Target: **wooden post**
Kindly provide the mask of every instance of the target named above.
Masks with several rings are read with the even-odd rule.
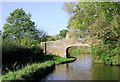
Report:
[[[45,42],[44,53],[47,54],[47,51],[46,44]]]

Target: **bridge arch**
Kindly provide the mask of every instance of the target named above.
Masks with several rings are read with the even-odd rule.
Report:
[[[63,57],[65,57],[66,59],[67,55],[67,51],[70,47],[77,46],[90,46],[87,44],[82,44],[81,42],[77,42],[75,43],[76,42],[73,43],[71,39],[64,39],[66,40],[62,40],[47,42],[42,42],[41,45],[43,49],[45,54],[50,54],[57,55]]]
[[[66,58],[70,57],[69,56],[68,51],[69,48],[74,47],[91,47],[87,44],[76,44],[68,46],[65,48],[66,52]]]

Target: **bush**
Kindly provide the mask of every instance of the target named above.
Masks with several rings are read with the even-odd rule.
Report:
[[[120,43],[118,42],[115,44],[105,44],[101,45],[93,46],[92,51],[93,56],[94,54],[95,60],[93,61],[97,62],[100,61],[102,63],[110,65],[118,65],[119,64],[118,59],[119,55],[120,57],[120,51],[119,53],[120,48],[119,44],[120,46]]]
[[[37,40],[35,40],[28,38],[25,38],[21,39],[21,45],[28,48],[32,48],[36,46],[38,44]]]
[[[47,41],[55,41],[55,38],[52,36],[48,38]]]
[[[20,44],[13,40],[4,40],[2,44],[2,59],[3,71],[6,66],[8,67],[14,65],[16,62],[17,65],[21,64],[25,64],[32,61],[33,62],[39,60],[39,58],[43,55],[43,51],[40,47],[39,44],[34,45],[36,46],[31,46],[27,45],[25,46],[24,44],[24,46]],[[32,44],[32,41],[31,42]]]

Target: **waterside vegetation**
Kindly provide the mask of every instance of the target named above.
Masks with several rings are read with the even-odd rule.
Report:
[[[29,80],[40,79],[44,77],[44,76],[50,72],[51,69],[52,71],[55,65],[67,62],[70,62],[75,60],[75,58],[64,58],[50,54],[48,55],[43,53],[43,49],[41,47],[40,43],[47,40],[47,36],[45,32],[42,30],[38,30],[36,27],[35,22],[31,21],[31,14],[26,14],[26,12],[22,9],[18,9],[14,10],[6,20],[7,20],[7,23],[5,23],[3,29],[5,30],[2,32],[0,31],[2,39],[2,80]]]
[[[20,69],[16,71],[10,71],[4,75],[2,76],[2,80],[37,80],[35,79],[39,80],[42,79],[45,75],[50,73],[50,71],[52,71],[54,69],[55,65],[61,64],[67,62],[71,62],[75,60],[74,58],[64,58],[54,55],[43,55],[40,60],[39,62],[28,64],[24,67],[23,67]],[[44,62],[41,61],[45,60],[44,61]]]
[[[93,41],[96,40],[97,42],[98,43],[91,42],[92,48],[92,54],[94,55],[96,63],[97,62],[99,62],[110,65],[120,65],[120,61],[118,61],[120,57],[120,18],[120,1],[116,2],[77,2],[79,3],[72,2],[68,2],[64,3],[63,10],[67,12],[70,16],[70,19],[69,19],[67,28],[72,31],[69,32],[70,37],[77,38],[79,37],[84,38],[92,39]]]

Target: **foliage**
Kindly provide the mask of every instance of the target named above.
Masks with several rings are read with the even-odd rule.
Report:
[[[37,47],[37,45],[40,46],[38,43],[38,41],[33,39],[28,38],[25,38],[21,39],[21,45],[27,48],[30,48]]]
[[[46,42],[48,37],[50,37],[48,35],[44,34],[39,40],[39,42]]]
[[[10,16],[6,19],[7,23],[5,23],[3,28],[4,30],[2,35],[2,31],[0,31],[0,35],[1,34],[3,39],[2,48],[2,58],[3,62],[2,60],[3,69],[2,67],[3,74],[8,72],[9,70],[13,70],[13,68],[15,72],[16,70],[20,69],[28,64],[34,63],[39,61],[39,60],[43,55],[43,51],[40,47],[40,42],[42,41],[46,41],[47,37],[46,33],[42,30],[38,30],[36,27],[34,22],[32,21],[31,20],[31,14],[26,14],[24,10],[22,9],[18,9],[14,10],[11,14],[10,12]],[[0,46],[1,48],[1,44]],[[43,62],[43,59],[42,60]]]
[[[69,36],[69,38],[73,38],[76,39],[81,38],[85,38],[84,33],[82,36],[82,33],[81,35],[82,31],[78,31],[77,29],[72,29],[72,30],[68,32]]]
[[[66,37],[66,35],[68,31],[69,30],[61,30],[60,33],[55,36],[52,36],[48,38],[48,41],[51,41],[60,40]]]
[[[76,29],[80,31],[81,33],[79,34],[95,37],[93,38],[103,39],[103,41],[106,41],[106,39],[119,40],[120,40],[119,36],[120,36],[119,19],[118,19],[120,15],[119,12],[120,14],[119,6],[120,8],[119,4],[120,6],[119,2],[111,3],[113,2],[95,2],[97,3],[93,2],[80,2],[73,5],[72,3],[73,11],[72,9],[73,16],[69,19],[68,25],[69,29]],[[70,13],[66,10],[69,9],[69,7],[67,9],[67,7],[65,8],[64,6],[64,11],[65,9],[68,13]],[[68,6],[71,4],[71,3],[68,3]]]
[[[43,51],[40,47],[39,44],[33,45],[35,46],[31,45],[29,48],[28,45],[26,47],[25,45],[23,46],[15,41],[10,39],[11,40],[6,39],[8,40],[4,40],[2,44],[2,58],[3,62],[2,60],[3,64],[2,62],[3,66],[3,71],[6,67],[7,66],[8,67],[14,65],[15,63],[18,64],[23,64],[24,63],[25,64],[31,61],[36,61],[43,55]]]
[[[54,55],[44,55],[43,58],[45,61],[41,63],[37,62],[39,63],[34,63],[30,65],[29,64],[21,69],[14,72],[10,72],[2,76],[2,80],[29,80],[38,79],[37,77],[36,79],[36,75],[38,77],[39,74],[39,78],[43,76],[44,76],[45,73],[49,72],[49,71],[45,71],[49,69],[50,71],[50,66],[51,67],[55,64],[60,64],[64,62],[73,61],[74,59],[75,58],[71,58],[67,59],[69,58],[64,58]]]
[[[79,35],[79,36],[86,37],[86,36],[94,39],[98,39],[97,41],[101,40],[100,41],[102,42],[102,46],[101,44],[97,45],[99,46],[93,47],[93,51],[92,51],[94,55],[95,55],[98,60],[104,62],[106,64],[112,64],[114,65],[118,63],[114,61],[118,59],[119,49],[119,47],[115,45],[118,45],[120,41],[120,8],[120,2],[80,2],[76,3],[65,3],[64,7],[63,7],[65,11],[67,11],[71,16],[68,23],[68,28],[73,31],[74,31],[73,33],[79,34],[73,30],[75,29],[80,32]],[[114,59],[111,59],[112,58]]]
[[[59,34],[55,36],[56,41],[57,40],[61,40],[62,38]]]
[[[2,30],[0,30],[0,36],[2,34]]]
[[[52,36],[51,36],[47,38],[47,41],[55,41],[55,38]]]
[[[60,40],[66,37],[66,35],[68,31],[69,30],[61,30],[60,33],[55,36],[52,36],[48,38],[48,41],[51,41]]]
[[[62,38],[65,37],[66,37],[66,35],[68,31],[69,30],[61,30],[59,34]]]
[[[43,63],[35,63],[31,65],[27,65],[27,66],[21,69],[14,72],[9,72],[9,73],[2,76],[2,80],[31,80],[36,79],[31,77],[34,77],[32,76],[36,74],[33,74],[39,72],[39,74],[40,76],[44,74],[45,73],[45,69],[46,69],[52,66],[54,63],[53,61],[47,61]],[[40,71],[41,71],[41,72],[40,73]]]
[[[2,81],[2,76],[0,72],[0,81]]]
[[[120,51],[119,53],[120,46],[117,46],[120,45],[120,42],[118,42],[116,46],[115,44],[107,44],[94,46],[92,49],[92,53],[95,57],[95,60],[93,61],[97,62],[100,61],[98,62],[106,64],[111,65],[118,65],[119,63],[118,62],[118,58],[120,55]]]
[[[3,34],[3,39],[9,39],[7,38],[14,39],[20,41],[21,41],[21,39],[28,37],[32,39],[37,39],[38,38],[38,34],[41,33],[36,29],[35,22],[31,21],[30,17],[31,19],[31,14],[26,14],[24,10],[22,9],[18,9],[14,10],[11,14],[10,12],[10,16],[6,19],[7,23],[5,23],[3,29],[4,29]]]
[[[40,30],[39,28],[39,35],[38,33],[39,38],[37,39],[39,43],[42,42],[46,42],[48,37],[50,36],[48,35],[47,34],[44,30]]]

